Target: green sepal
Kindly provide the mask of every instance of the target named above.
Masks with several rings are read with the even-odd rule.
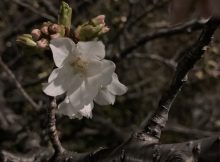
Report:
[[[92,40],[97,37],[102,29],[102,26],[98,26],[86,25],[80,25],[82,26],[78,26],[75,32],[77,36],[80,41],[88,41]]]
[[[29,34],[24,34],[22,35],[21,35],[16,38],[16,42],[19,44],[26,46],[32,47],[36,47],[37,45],[35,41],[33,40],[31,35]]]

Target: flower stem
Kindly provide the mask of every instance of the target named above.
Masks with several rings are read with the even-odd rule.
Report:
[[[55,112],[57,107],[56,100],[55,98],[54,98],[51,103],[51,104],[48,109],[48,122],[49,134],[50,140],[52,144],[55,151],[55,154],[62,154],[64,152],[64,148],[63,148],[58,136],[56,127],[56,123]]]

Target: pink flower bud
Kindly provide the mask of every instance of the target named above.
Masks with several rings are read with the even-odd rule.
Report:
[[[51,24],[48,29],[51,35],[52,34],[59,33],[60,31],[60,25],[56,24]]]
[[[45,25],[46,26],[44,26],[41,28],[41,32],[45,34],[45,35],[49,35],[48,28],[49,27]]]
[[[96,17],[98,22],[101,24],[105,24],[105,15],[100,15]]]
[[[93,25],[98,26],[96,25],[101,25],[101,24],[105,25],[105,15],[100,15],[96,17],[91,20],[93,23]]]
[[[38,29],[33,29],[31,32],[32,38],[35,42],[36,41],[40,39],[41,35],[41,31]]]
[[[43,38],[38,41],[37,42],[37,46],[42,49],[46,48],[48,45],[48,40],[44,38]]]

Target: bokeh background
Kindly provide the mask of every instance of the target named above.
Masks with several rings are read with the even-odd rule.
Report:
[[[196,41],[201,31],[201,27],[192,28],[195,24],[177,33],[161,35],[147,41],[140,42],[144,37],[173,29],[168,12],[169,0],[82,0],[78,1],[72,0],[70,5],[73,9],[72,27],[75,28],[82,23],[100,14],[106,15],[106,24],[112,29],[102,39],[106,46],[106,54],[108,58],[114,60],[117,66],[117,73],[121,82],[128,87],[128,92],[123,96],[117,98],[117,102],[111,106],[95,106],[92,119],[71,120],[64,116],[57,115],[57,124],[59,135],[64,146],[69,149],[81,152],[97,149],[99,147],[113,147],[123,141],[134,131],[142,127],[156,108],[161,95],[168,86],[175,70],[175,65],[184,50]],[[46,21],[56,22],[59,5],[59,1],[45,0],[0,0],[0,53],[3,60],[12,71],[27,92],[40,107],[36,109],[31,106],[15,86],[14,82],[0,66],[0,148],[25,153],[41,146],[50,147],[47,134],[47,108],[49,104],[49,98],[42,91],[42,83],[47,81],[48,76],[54,67],[51,56],[18,46],[15,41],[19,34],[28,33],[34,28],[39,26]],[[172,107],[168,123],[161,138],[163,143],[179,142],[214,135],[220,132],[220,52],[219,31],[216,31],[215,38],[203,57],[188,76],[188,81],[179,94]],[[132,51],[129,47],[135,47]]]

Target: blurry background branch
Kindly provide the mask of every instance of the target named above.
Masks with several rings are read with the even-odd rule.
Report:
[[[0,65],[8,75],[10,78],[11,79],[12,79],[15,84],[17,88],[21,93],[23,96],[31,105],[35,110],[38,110],[39,108],[38,104],[36,103],[35,102],[31,97],[24,89],[20,83],[16,78],[14,74],[13,73],[3,61],[0,56]]]

